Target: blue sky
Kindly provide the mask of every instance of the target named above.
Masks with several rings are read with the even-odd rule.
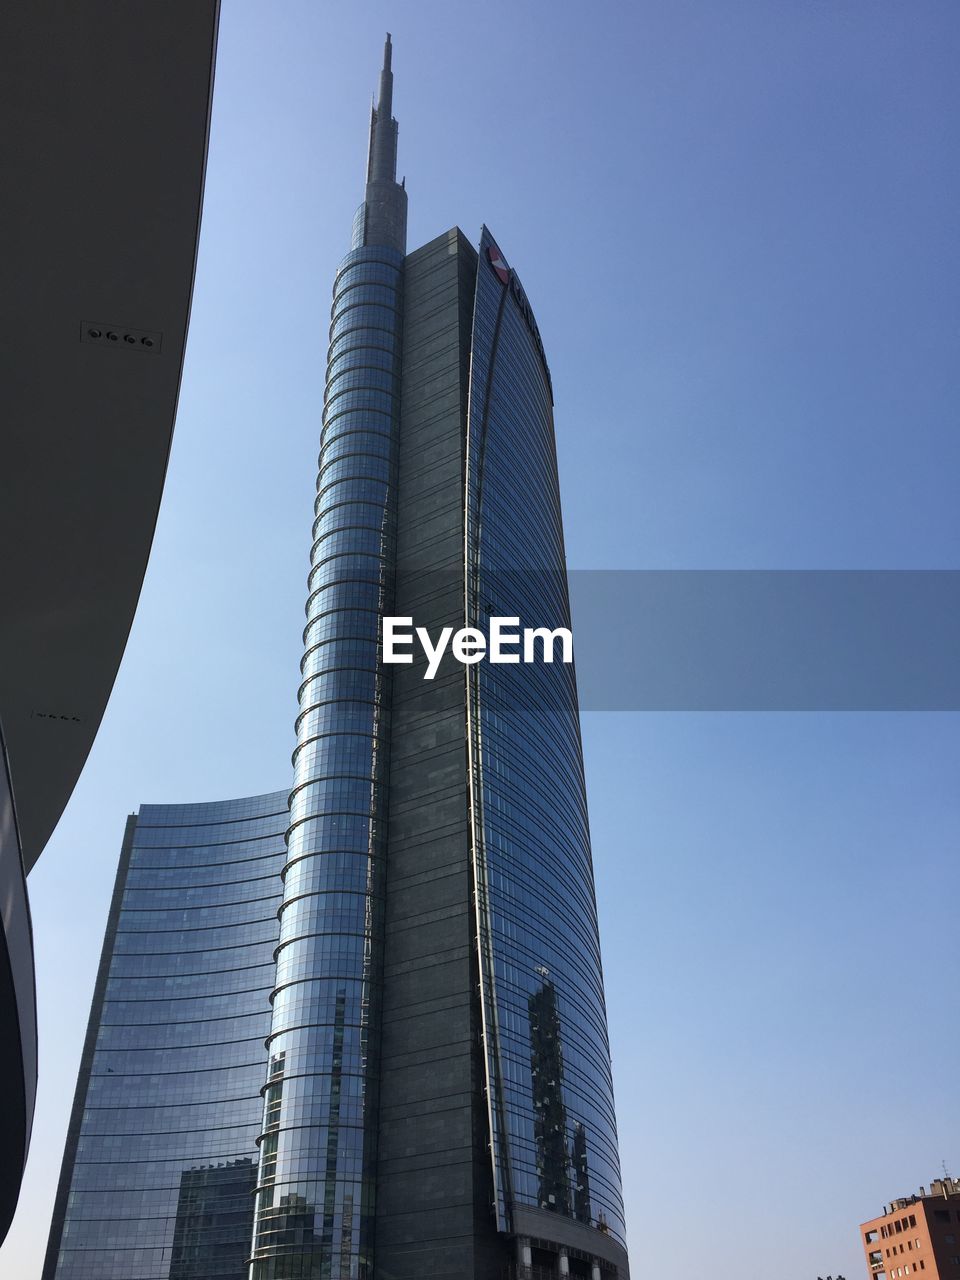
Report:
[[[475,239],[486,221],[530,294],[552,368],[569,563],[578,568],[958,568],[958,381],[957,82],[960,9],[926,0],[662,0],[658,3],[329,4],[224,0],[203,230],[186,367],[170,472],[142,602],[108,714],[76,794],[30,882],[38,953],[42,1078],[33,1152],[18,1219],[0,1255],[3,1280],[37,1280],[124,818],[140,803],[226,798],[287,784],[331,284],[361,192],[368,107],[385,29],[394,32],[401,166],[408,179],[411,247],[458,223]],[[960,717],[954,714],[589,714],[584,730],[628,1215],[637,1266],[677,1280],[800,1280],[863,1273],[856,1224],[948,1167],[960,1171],[960,1122],[949,1096],[960,1040],[952,974],[958,899]]]

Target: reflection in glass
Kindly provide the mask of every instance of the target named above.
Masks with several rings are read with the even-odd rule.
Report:
[[[202,1280],[229,1275],[242,1276],[248,1255],[253,1223],[253,1191],[256,1184],[256,1163],[249,1158],[184,1171],[181,1178],[174,1229],[169,1280]]]
[[[220,803],[177,806],[145,806],[128,823],[83,1056],[43,1276],[49,1280],[246,1280],[253,1225],[253,1197],[270,1007],[287,811],[286,792]]]
[[[574,1182],[574,1215],[580,1222],[589,1225],[591,1221],[590,1192],[587,1153],[587,1136],[585,1126],[579,1122],[575,1129],[572,1150],[572,1159]]]
[[[472,836],[478,911],[483,1030],[498,1222],[506,1232],[520,1207],[545,1208],[592,1226],[603,1224],[618,1243],[625,1244],[622,1193],[574,667],[562,663],[522,665],[479,663],[468,669]],[[471,351],[465,514],[468,623],[484,631],[490,615],[519,618],[519,627],[570,627],[550,380],[530,306],[488,229],[483,229],[477,270]]]
[[[566,1137],[566,1113],[563,1100],[563,1059],[555,990],[547,975],[548,970],[542,969],[543,981],[529,999],[531,1080],[534,1111],[534,1134],[539,1185],[538,1190],[539,1203],[542,1208],[566,1214],[570,1211],[568,1164]]]

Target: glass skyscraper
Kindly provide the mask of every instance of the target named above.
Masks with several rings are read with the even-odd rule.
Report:
[[[243,1276],[252,1230],[265,1039],[268,1033],[287,812],[286,791],[231,802],[178,806],[144,806],[128,820],[69,1131],[44,1274],[62,1280],[218,1280]]]
[[[424,660],[397,667],[382,661],[381,618],[395,614],[435,631],[517,616],[522,627],[570,626],[549,372],[532,309],[516,274],[486,227],[475,249],[457,228],[407,254],[405,189],[397,180],[389,36],[370,133],[366,193],[354,221],[353,243],[335,278],[291,792],[223,805],[143,808],[128,830],[58,1198],[44,1280],[448,1280],[629,1275],[575,681],[570,664],[463,665],[447,657],[434,681],[423,680]]]

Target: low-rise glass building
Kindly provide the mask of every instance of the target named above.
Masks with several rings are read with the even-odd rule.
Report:
[[[145,805],[128,820],[85,1045],[44,1272],[44,1280],[245,1280],[252,1225],[264,1076],[264,1041],[268,1034],[287,813],[286,791],[239,800],[196,805]]]

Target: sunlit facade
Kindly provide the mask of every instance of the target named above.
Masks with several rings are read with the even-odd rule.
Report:
[[[389,37],[371,127],[366,190],[334,288],[289,809],[285,822],[270,812],[272,840],[285,825],[285,852],[272,862],[272,961],[257,968],[259,1071],[251,1066],[235,1099],[246,1145],[204,1156],[213,1137],[198,1126],[186,1181],[167,1180],[164,1223],[149,1229],[169,1243],[168,1271],[124,1271],[125,1280],[199,1280],[206,1215],[212,1240],[232,1187],[249,1178],[249,1251],[241,1271],[207,1271],[221,1280],[522,1280],[549,1274],[620,1280],[629,1275],[574,668],[568,664],[462,665],[447,655],[435,680],[423,680],[424,660],[397,667],[382,661],[382,617],[411,616],[416,625],[484,628],[489,615],[517,617],[521,627],[570,627],[549,369],[531,306],[517,277],[486,227],[477,248],[456,227],[410,253],[406,249],[406,190],[397,180]],[[82,1147],[120,1177],[88,1111],[75,1117]],[[59,1256],[67,1257],[74,1228],[85,1229],[71,1207]],[[44,1280],[87,1279],[94,1271],[56,1271]],[[208,1069],[216,1077],[222,1050],[211,1042]]]

